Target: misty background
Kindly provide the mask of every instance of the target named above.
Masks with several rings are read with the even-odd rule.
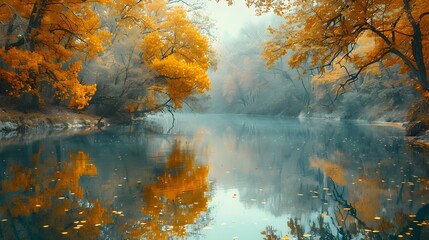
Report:
[[[353,119],[379,121],[396,121],[403,122],[407,113],[409,104],[418,98],[418,94],[411,85],[403,81],[410,76],[400,74],[398,69],[394,67],[387,68],[381,64],[376,71],[368,71],[360,76],[358,80],[343,91],[338,92],[339,81],[325,81],[321,78],[330,77],[321,75],[316,71],[301,71],[288,67],[289,55],[284,56],[272,67],[267,69],[265,62],[261,55],[264,43],[269,39],[267,27],[277,25],[283,20],[273,14],[266,14],[256,17],[254,9],[246,7],[243,1],[239,1],[232,6],[227,6],[226,2],[216,3],[212,1],[207,4],[207,14],[214,23],[215,27],[212,33],[214,37],[214,46],[217,53],[218,65],[216,71],[212,70],[209,74],[212,83],[211,90],[206,95],[197,97],[198,101],[190,104],[183,111],[191,111],[215,113],[257,114],[290,117],[318,117],[338,119]],[[335,70],[332,77],[339,78],[345,74]]]

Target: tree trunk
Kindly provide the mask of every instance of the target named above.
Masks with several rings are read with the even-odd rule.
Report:
[[[407,17],[413,29],[413,37],[411,41],[413,56],[416,66],[417,71],[416,73],[418,82],[425,91],[429,91],[429,79],[427,78],[426,67],[424,60],[423,49],[422,38],[422,34],[420,24],[413,16],[411,10],[410,4],[410,0],[403,0],[404,4],[404,9],[407,15]]]
[[[35,42],[34,40],[37,33],[33,36],[29,36],[33,33],[31,32],[38,29],[41,27],[41,23],[47,6],[47,0],[40,0],[36,2],[35,2],[33,6],[32,12],[30,16],[29,23],[26,30],[26,36],[28,40],[29,48],[28,50],[33,51],[35,50]]]
[[[424,60],[423,52],[422,35],[421,30],[419,24],[415,25],[413,23],[414,34],[412,42],[413,56],[416,63],[416,65],[418,69],[417,78],[419,83],[422,87],[424,90],[429,91],[429,82],[427,77],[426,68]]]

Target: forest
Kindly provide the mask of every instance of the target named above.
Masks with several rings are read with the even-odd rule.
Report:
[[[339,239],[429,239],[429,5],[426,0],[65,0],[2,0],[0,4],[0,239],[268,239],[272,240]]]
[[[128,122],[156,112],[173,112],[181,109],[207,112],[257,114],[291,117],[308,117],[396,122],[408,122],[407,135],[422,135],[429,127],[429,95],[428,60],[429,8],[424,0],[375,0],[345,1],[329,0],[305,1],[269,1],[247,0],[245,4],[253,9],[256,15],[270,15],[271,22],[249,23],[235,36],[224,40],[224,44],[214,46],[217,40],[213,33],[216,25],[205,13],[207,5],[198,1],[101,0],[97,1],[42,0],[22,1],[9,0],[0,4],[0,91],[3,107],[23,112],[38,112],[51,108],[60,108],[121,122]],[[229,5],[244,3],[227,1]]]
[[[206,30],[209,26],[208,19],[197,12],[171,1],[45,1],[29,1],[25,4],[21,1],[8,1],[0,4],[1,34],[1,54],[0,66],[2,94],[18,98],[17,109],[28,110],[36,110],[53,105],[59,105],[77,111],[91,110],[99,116],[106,117],[119,113],[142,113],[182,107],[184,99],[194,94],[208,91],[210,83],[206,70],[215,65],[215,56]]]

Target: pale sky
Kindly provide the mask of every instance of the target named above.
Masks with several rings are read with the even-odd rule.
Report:
[[[233,6],[228,6],[226,0],[221,0],[218,3],[213,0],[209,0],[207,4],[207,9],[205,12],[215,23],[217,30],[215,33],[218,41],[221,41],[223,37],[228,36],[233,37],[238,36],[242,27],[247,23],[254,23],[260,21],[265,21],[272,16],[267,14],[263,16],[256,16],[254,8],[247,8],[244,0],[235,0]]]

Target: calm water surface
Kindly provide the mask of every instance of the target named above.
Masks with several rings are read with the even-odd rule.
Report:
[[[177,115],[172,130],[170,116],[150,117],[150,123],[111,128],[91,134],[49,138],[16,144],[1,144],[0,149],[0,239],[244,239],[397,239],[429,239],[429,154],[406,144],[403,140],[403,130],[394,127],[380,126],[365,123],[316,120],[294,120],[232,115],[190,115]]]

